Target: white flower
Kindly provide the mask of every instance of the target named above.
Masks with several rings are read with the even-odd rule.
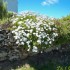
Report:
[[[24,42],[21,42],[22,45],[24,45]]]
[[[26,35],[28,38],[30,34],[28,33]]]
[[[51,25],[54,25],[54,22],[50,22],[47,24]]]
[[[28,36],[27,35],[24,31],[23,34],[24,36]]]
[[[18,41],[17,39],[16,44],[19,44],[19,40]]]
[[[37,35],[39,36],[37,37],[41,39],[41,35]]]
[[[30,32],[31,33],[34,31],[31,29]]]
[[[28,44],[29,49],[30,47],[30,45]]]
[[[39,21],[37,24],[37,26],[40,26],[42,23],[42,21]]]
[[[32,40],[29,41],[32,42]]]
[[[22,41],[22,39],[19,40]]]
[[[30,24],[33,26],[37,25],[33,22]]]
[[[48,43],[46,40],[45,42],[46,46]]]
[[[16,18],[13,20],[13,24],[15,24],[18,20],[20,18]]]
[[[46,23],[46,27],[49,27],[48,23],[47,25]]]
[[[53,41],[54,41],[54,38],[50,39]]]
[[[38,28],[35,29],[39,31],[40,31],[40,27]]]
[[[49,44],[52,44],[52,41],[49,41]]]
[[[27,38],[23,37],[23,41],[26,42],[27,40]]]
[[[13,26],[13,28],[16,28],[16,26]]]
[[[41,44],[41,40],[37,40],[38,43]]]
[[[18,30],[23,28],[20,26],[19,25],[17,29],[18,29]]]
[[[36,33],[37,38],[38,37],[38,33]]]
[[[46,36],[43,36],[44,39]]]
[[[23,19],[22,17],[21,20]]]
[[[46,26],[44,26],[44,29],[46,29]]]
[[[33,33],[34,36],[36,33]]]
[[[19,20],[18,24],[22,24],[24,22],[20,21]]]
[[[48,38],[47,41],[50,41],[51,40],[50,37],[46,37]]]
[[[50,27],[47,29],[51,30],[53,28]]]
[[[53,28],[53,30],[58,30],[55,28]]]
[[[13,30],[12,33],[15,33],[15,30]]]
[[[58,33],[53,33],[53,37],[54,35],[55,37],[58,36]]]
[[[33,47],[32,51],[35,52],[39,51],[38,50],[36,46],[33,46]]]
[[[29,45],[30,41],[25,42]]]
[[[14,36],[15,39],[18,39],[20,37],[18,36]]]

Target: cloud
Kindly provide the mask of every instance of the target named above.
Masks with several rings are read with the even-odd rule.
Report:
[[[59,2],[57,1],[59,0],[46,0],[41,3],[44,7],[46,5],[51,5]]]

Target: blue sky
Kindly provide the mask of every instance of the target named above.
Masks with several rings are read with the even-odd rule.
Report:
[[[42,14],[46,15],[50,17],[60,18],[69,14],[70,14],[70,0],[18,0],[18,12],[25,11],[32,11]]]

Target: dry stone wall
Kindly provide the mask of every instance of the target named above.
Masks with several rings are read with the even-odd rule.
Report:
[[[17,46],[15,42],[17,41],[14,39],[14,34],[11,33],[13,32],[6,30],[0,30],[0,61],[2,61],[8,59],[10,60],[17,59],[20,57],[19,54],[19,50],[17,50]]]
[[[21,52],[22,49],[17,47],[19,46],[16,44],[16,40],[14,39],[14,35],[11,31],[7,30],[4,30],[0,29],[0,61],[2,61],[7,60],[7,59],[11,61],[17,59],[15,60],[20,59],[25,59],[28,55],[30,56],[31,55],[35,53],[31,53],[29,54],[29,53]],[[70,52],[70,44],[65,44],[67,45],[62,45],[62,47],[57,48],[59,49],[52,47],[54,48],[50,48],[46,50],[46,54],[47,53],[51,51],[51,53],[53,49],[55,52],[55,53],[50,56],[54,55],[57,51],[60,51],[62,53],[66,52]],[[67,56],[67,54],[64,55]],[[65,46],[66,46],[66,47],[65,48]],[[69,58],[69,55],[68,56]]]

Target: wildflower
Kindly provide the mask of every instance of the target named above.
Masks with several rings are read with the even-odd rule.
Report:
[[[38,50],[36,46],[33,46],[33,50],[31,51],[36,52],[38,51]]]
[[[22,24],[24,22],[20,21],[19,20],[18,24]]]
[[[41,44],[41,40],[37,40],[38,43]]]

